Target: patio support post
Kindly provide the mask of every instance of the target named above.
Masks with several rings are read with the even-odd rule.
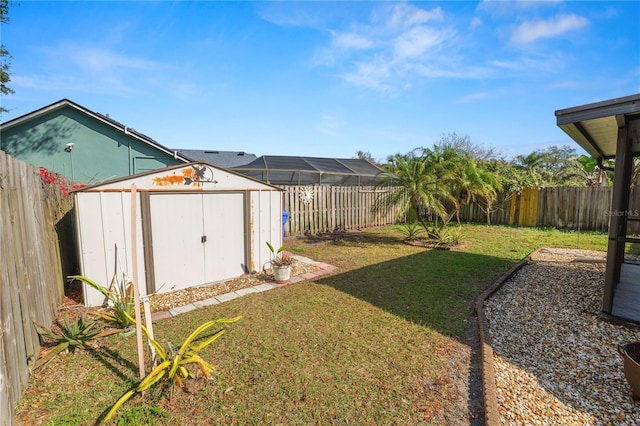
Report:
[[[625,119],[625,123],[620,125],[618,131],[612,201],[610,216],[608,248],[606,269],[605,273],[604,294],[602,311],[611,314],[615,289],[620,280],[621,267],[624,260],[625,241],[627,230],[627,211],[629,207],[629,197],[633,154],[631,148],[631,140],[628,136],[628,127]]]

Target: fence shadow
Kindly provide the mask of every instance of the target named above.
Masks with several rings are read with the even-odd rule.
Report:
[[[405,244],[395,235],[386,235],[379,233],[364,233],[342,230],[337,230],[330,232],[323,232],[315,234],[307,234],[297,238],[302,238],[305,242],[310,244],[330,242],[334,244],[339,244],[358,243],[362,242],[394,245]]]

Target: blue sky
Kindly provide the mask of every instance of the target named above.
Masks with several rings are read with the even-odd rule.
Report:
[[[553,145],[574,144],[555,124],[554,110],[640,93],[640,2],[553,1],[443,2],[212,2],[124,2],[22,1],[10,5],[8,24],[2,26],[2,42],[12,55],[12,95],[3,97],[2,105],[11,111],[1,117],[3,122],[65,98],[107,115],[171,148],[244,151],[262,155],[291,155],[352,158],[357,150],[369,151],[375,159],[437,143],[444,134],[455,132],[482,146],[495,148],[507,158]]]

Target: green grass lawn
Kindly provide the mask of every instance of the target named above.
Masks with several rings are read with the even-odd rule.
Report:
[[[286,286],[195,311],[153,324],[157,340],[177,344],[201,323],[211,319],[243,315],[242,321],[229,325],[227,333],[203,351],[203,357],[217,367],[215,381],[187,380],[185,389],[149,391],[145,398],[134,397],[120,411],[115,424],[140,424],[153,420],[154,424],[215,425],[389,424],[410,425],[427,420],[438,422],[440,411],[455,410],[454,398],[461,398],[448,378],[447,349],[475,322],[471,301],[504,272],[536,248],[550,246],[605,250],[607,235],[553,230],[476,225],[464,225],[463,245],[454,251],[435,250],[403,244],[401,234],[392,227],[321,237],[290,237],[284,242],[292,252],[338,266],[338,272],[315,281]],[[99,340],[100,349],[61,356],[31,376],[29,386],[16,410],[20,424],[93,424],[136,380],[137,372],[134,335],[126,338],[115,336]],[[467,412],[453,413],[463,419]]]

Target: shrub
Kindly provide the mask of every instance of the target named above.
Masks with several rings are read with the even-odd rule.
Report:
[[[208,379],[214,371],[214,367],[199,356],[198,352],[218,339],[226,331],[223,329],[219,330],[211,336],[200,342],[195,344],[196,339],[207,330],[218,323],[232,323],[238,321],[240,316],[230,319],[221,319],[205,322],[190,334],[176,353],[170,343],[167,352],[156,340],[148,339],[156,350],[160,363],[135,386],[119,398],[106,415],[104,420],[109,421],[120,407],[135,394],[146,391],[164,378],[169,380],[171,384],[176,384],[182,388],[184,379],[195,376],[187,370],[186,365],[197,365],[204,376]],[[144,326],[143,331],[148,335]]]
[[[415,222],[408,222],[400,224],[395,227],[405,236],[405,240],[409,240],[409,241],[418,239],[425,231],[422,226]]]
[[[439,228],[435,228],[430,231],[430,235],[435,241],[437,246],[447,247],[451,247],[457,245],[463,237],[464,232],[461,226],[455,227],[450,227],[444,226]]]

